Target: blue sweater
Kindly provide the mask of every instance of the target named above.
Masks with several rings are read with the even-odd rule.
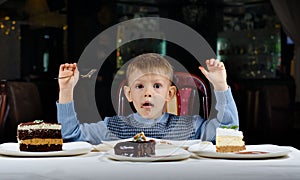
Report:
[[[133,135],[142,131],[149,137],[164,139],[180,140],[199,139],[210,141],[214,141],[215,139],[216,128],[224,125],[228,126],[235,125],[239,125],[239,122],[237,108],[230,89],[229,87],[227,91],[214,91],[216,98],[216,106],[217,114],[213,118],[211,114],[211,119],[207,120],[198,115],[190,116],[176,116],[171,114],[165,113],[160,117],[155,120],[143,119],[137,112],[128,116],[121,116],[107,117],[102,121],[95,123],[80,123],[77,117],[74,107],[74,102],[63,104],[56,102],[58,122],[62,124],[62,134],[63,138],[66,142],[71,141],[86,141],[92,144],[99,144],[103,140],[113,140],[133,137]]]

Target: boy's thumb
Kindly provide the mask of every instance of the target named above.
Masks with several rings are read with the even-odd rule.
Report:
[[[199,68],[201,71],[205,76],[206,77],[207,77],[207,73],[208,73],[206,69],[204,67],[200,66],[199,67]]]

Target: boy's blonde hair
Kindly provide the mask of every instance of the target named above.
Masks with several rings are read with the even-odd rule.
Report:
[[[127,67],[126,76],[127,81],[128,81],[132,73],[137,70],[142,72],[143,73],[151,73],[160,74],[166,76],[171,82],[173,78],[173,68],[171,64],[164,58],[160,55],[155,53],[147,53],[138,56],[133,59]]]

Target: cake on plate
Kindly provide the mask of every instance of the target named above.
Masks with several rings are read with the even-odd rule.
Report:
[[[155,140],[147,140],[146,137],[143,132],[136,134],[131,141],[125,141],[117,143],[114,147],[114,151],[116,155],[119,155],[131,157],[150,157],[151,155],[155,155],[155,144],[156,144]]]
[[[63,141],[61,133],[61,124],[53,123],[47,123],[40,120],[37,120],[33,122],[20,123],[17,128],[17,138],[19,145],[20,151],[39,152],[55,151],[59,151],[62,150]]]
[[[237,131],[238,126],[234,126],[230,127],[227,127],[217,128],[216,133],[216,152],[238,152],[246,149],[245,147],[245,143],[243,140],[243,132],[238,130]]]

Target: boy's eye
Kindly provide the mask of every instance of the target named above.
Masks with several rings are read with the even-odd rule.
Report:
[[[156,83],[152,86],[155,88],[159,88],[163,86],[162,85],[158,83]]]
[[[137,85],[136,86],[137,89],[142,89],[144,86],[141,84]]]

